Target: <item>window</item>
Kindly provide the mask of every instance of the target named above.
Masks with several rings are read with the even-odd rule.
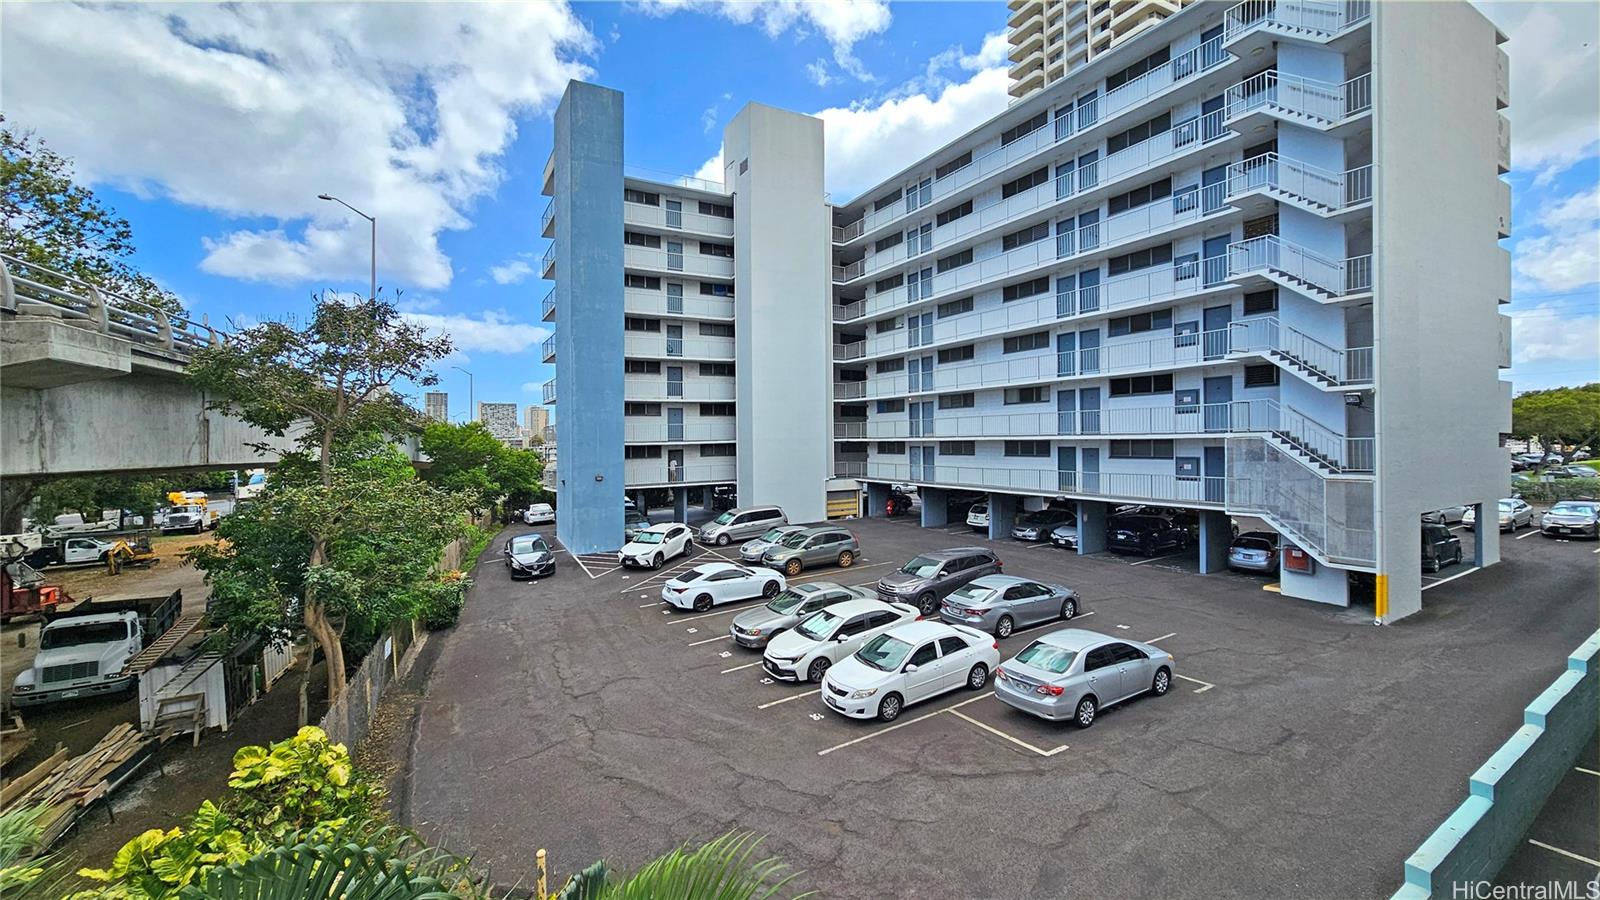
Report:
[[[1114,337],[1170,328],[1172,327],[1172,310],[1159,310],[1151,312],[1113,318],[1108,321],[1108,336]]]
[[[905,238],[908,244],[906,253],[908,257],[927,252],[932,249],[932,239],[933,223],[923,223],[920,227],[911,229],[905,232]]]
[[[908,186],[905,190],[905,197],[906,201],[905,208],[908,213],[932,202],[932,179],[924,179],[915,184]]]
[[[1005,338],[1003,344],[1003,353],[1009,354],[1049,348],[1050,344],[1050,336],[1048,331],[1041,331],[1028,334],[1014,336]]]
[[[1158,265],[1170,264],[1172,260],[1171,244],[1167,244],[1108,258],[1108,275],[1114,276]]]
[[[1004,456],[1011,457],[1046,458],[1050,455],[1050,445],[1048,441],[1004,441]]]
[[[1133,439],[1131,440],[1110,440],[1109,457],[1115,459],[1169,459],[1173,457],[1173,440],[1166,440]]]
[[[1108,137],[1106,151],[1108,155],[1145,141],[1170,129],[1171,116],[1169,111],[1150,120]]]
[[[1171,393],[1173,389],[1173,377],[1170,373],[1109,379],[1109,395],[1113,397]]]
[[[1048,292],[1050,280],[1048,276],[1043,276],[1028,281],[1003,287],[1003,302],[1008,302]]]
[[[730,297],[734,297],[734,285],[701,283],[699,289],[699,293],[704,296]]]
[[[874,284],[875,293],[882,293],[899,287],[904,284],[904,276],[900,274],[894,274],[894,275],[878,280]]]
[[[1044,167],[1002,185],[1002,199],[1007,198],[1049,181],[1049,172],[1048,167]]]
[[[952,269],[970,264],[973,260],[973,250],[969,248],[954,254],[940,258],[936,262],[936,271],[942,273]]]
[[[902,233],[897,232],[878,240],[874,244],[874,253],[881,253],[899,244],[903,241],[904,237]]]
[[[660,290],[661,282],[659,277],[638,275],[634,274],[625,274],[625,288],[629,288],[655,290]]]
[[[701,403],[699,407],[699,414],[703,417],[728,417],[736,415],[736,406],[732,403]]]
[[[946,456],[975,456],[975,441],[941,441],[938,445],[938,454]]]
[[[625,374],[646,374],[653,375],[660,374],[660,363],[657,361],[635,360],[625,360]]]
[[[889,455],[901,455],[905,454],[905,442],[901,441],[882,441],[877,443],[876,448],[877,453]]]
[[[1002,239],[1002,250],[1007,251],[1049,238],[1050,234],[1050,226],[1048,222],[1041,222],[1029,227],[1018,230],[1004,235]]]
[[[965,393],[941,395],[938,399],[938,409],[969,409],[975,407],[975,393],[969,392]]]
[[[626,402],[625,407],[625,416],[656,417],[661,415],[661,407],[660,403]]]
[[[1249,315],[1270,312],[1278,310],[1278,298],[1276,289],[1247,293],[1243,296],[1243,315]]]
[[[699,445],[699,453],[702,458],[711,457],[732,457],[736,456],[736,444],[726,443],[724,444],[705,444]]]
[[[900,413],[905,411],[906,401],[903,399],[891,399],[877,401],[876,412],[879,414],[885,414]]]
[[[698,206],[699,214],[731,219],[733,216],[733,208],[728,205],[699,201]]]
[[[897,189],[891,193],[883,196],[874,201],[874,211],[880,211],[892,205],[901,198],[902,192]]]
[[[734,337],[734,326],[729,324],[715,323],[707,323],[701,322],[698,327],[700,336],[730,337]]]
[[[722,244],[707,242],[699,242],[699,252],[703,255],[731,258],[734,256],[734,249],[732,245]]]
[[[942,303],[937,306],[937,315],[940,319],[972,311],[974,307],[974,298],[970,296]]]
[[[971,163],[972,157],[971,151],[967,151],[960,156],[955,158],[936,168],[935,173],[935,179],[942,179],[948,175],[963,168]]]
[[[937,214],[935,220],[936,226],[942,226],[973,213],[973,204],[970,199],[960,204]]]
[[[882,334],[898,330],[901,326],[901,320],[898,316],[879,320],[874,323],[874,329],[876,334]]]
[[[625,454],[625,459],[659,459],[662,455],[662,448],[659,446],[625,446],[624,450]]]
[[[944,364],[968,361],[975,358],[975,347],[969,344],[961,346],[942,349],[938,352],[938,363]]]
[[[893,359],[881,360],[876,363],[876,373],[883,374],[904,371],[904,360],[900,358]]]
[[[1244,371],[1244,387],[1262,387],[1278,385],[1280,383],[1279,376],[1279,370],[1275,365],[1263,365],[1245,366]]]
[[[1008,405],[1028,404],[1049,402],[1050,397],[1047,389],[1041,386],[1020,388],[1009,388],[1005,390],[1004,403]]]
[[[1167,177],[1147,185],[1110,197],[1108,201],[1108,214],[1112,215],[1142,206],[1170,196],[1172,192],[1171,185],[1171,178]]]
[[[1001,136],[1001,147],[1005,146],[1045,126],[1048,120],[1048,113],[1041,112],[1033,117],[1003,132]]]
[[[929,267],[920,270],[911,272],[906,275],[906,280],[908,299],[912,301],[932,297],[932,285],[933,269]]]
[[[661,322],[657,320],[638,317],[625,317],[625,331],[661,332]]]
[[[936,643],[930,642],[917,648],[907,661],[907,665],[925,666],[937,660],[937,650]]]
[[[699,374],[703,376],[724,377],[733,377],[735,374],[735,367],[733,363],[699,363]]]
[[[1105,87],[1108,93],[1113,90],[1134,79],[1139,77],[1169,61],[1170,49],[1165,47],[1119,71],[1109,74],[1106,79]]]
[[[624,239],[626,245],[642,246],[654,248],[659,248],[661,245],[661,238],[656,235],[645,234],[632,232],[625,232]]]
[[[645,192],[632,189],[625,189],[624,194],[625,201],[637,203],[652,206],[660,206],[660,198],[658,194]]]

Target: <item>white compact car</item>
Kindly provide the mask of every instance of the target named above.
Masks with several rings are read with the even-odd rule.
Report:
[[[988,682],[991,673],[1000,663],[997,639],[972,628],[932,621],[917,621],[893,627],[869,640],[855,654],[826,671],[821,694],[826,705],[834,711],[853,718],[877,718],[887,723],[897,718],[904,707],[962,687],[980,691]]]
[[[529,525],[540,524],[549,524],[555,522],[555,512],[549,504],[540,503],[531,505],[523,514],[524,523]]]
[[[979,502],[972,505],[969,509],[966,520],[966,524],[975,530],[987,530],[989,526],[989,510],[987,502]]]
[[[761,597],[770,599],[786,588],[786,580],[781,573],[765,569],[751,569],[730,563],[705,563],[676,576],[664,585],[661,592],[662,601],[681,609],[704,611],[718,604]]]
[[[921,614],[915,606],[899,603],[887,603],[873,599],[863,599],[839,604],[820,610],[797,623],[795,627],[773,638],[764,652],[763,668],[771,676],[779,680],[820,682],[830,666],[848,657],[868,641],[892,627],[916,620]]]
[[[668,522],[653,525],[637,534],[618,551],[618,565],[650,568],[659,568],[667,560],[689,552],[692,532],[685,524]]]

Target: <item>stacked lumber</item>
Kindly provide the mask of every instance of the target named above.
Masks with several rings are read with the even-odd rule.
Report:
[[[51,757],[0,788],[0,810],[41,806],[49,808],[41,821],[43,832],[37,851],[42,852],[55,843],[95,801],[102,799],[148,757],[147,751],[153,747],[154,739],[137,731],[133,726],[123,723],[113,728],[92,748],[84,754],[71,758],[61,746]]]
[[[10,725],[0,725],[0,769],[1,771],[33,743],[34,735],[23,723],[19,716],[12,715]]]

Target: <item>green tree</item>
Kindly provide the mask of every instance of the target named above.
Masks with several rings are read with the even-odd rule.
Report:
[[[75,183],[72,162],[53,151],[32,132],[15,130],[0,116],[0,252],[68,274],[173,315],[185,313],[180,298],[125,262],[135,251],[131,226],[85,187]]]
[[[1564,387],[1523,393],[1512,400],[1512,435],[1519,438],[1539,440],[1547,449],[1556,449],[1568,458],[1578,447],[1600,447],[1600,383],[1591,383],[1580,387]]]
[[[544,462],[535,451],[510,448],[493,436],[482,422],[459,424],[432,421],[423,429],[420,447],[431,462],[425,467],[423,478],[443,488],[470,494],[474,511],[490,509],[503,499],[511,507],[528,504],[543,493],[540,482]]]

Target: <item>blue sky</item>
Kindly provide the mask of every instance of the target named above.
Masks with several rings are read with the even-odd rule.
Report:
[[[329,192],[379,216],[379,281],[420,323],[452,333],[461,349],[440,370],[455,416],[468,414],[467,379],[454,365],[474,372],[478,401],[534,403],[552,370],[539,361],[539,302],[549,286],[532,272],[541,253],[539,176],[550,148],[550,113],[568,77],[583,77],[624,91],[628,164],[670,173],[695,173],[717,157],[722,126],[750,100],[822,115],[828,137],[830,191],[850,197],[896,169],[913,148],[930,150],[1004,108],[1003,3],[740,3],[705,0],[647,0],[627,4],[307,4],[92,7],[8,4],[2,13],[7,117],[78,160],[80,175],[134,225],[139,265],[214,323],[305,314],[316,289],[365,290],[368,247],[366,223],[314,195]],[[1596,6],[1482,3],[1481,7],[1512,37],[1516,366],[1510,374],[1518,390],[1592,380],[1600,366],[1600,127],[1596,121]],[[902,149],[893,160],[876,150],[887,143]]]

